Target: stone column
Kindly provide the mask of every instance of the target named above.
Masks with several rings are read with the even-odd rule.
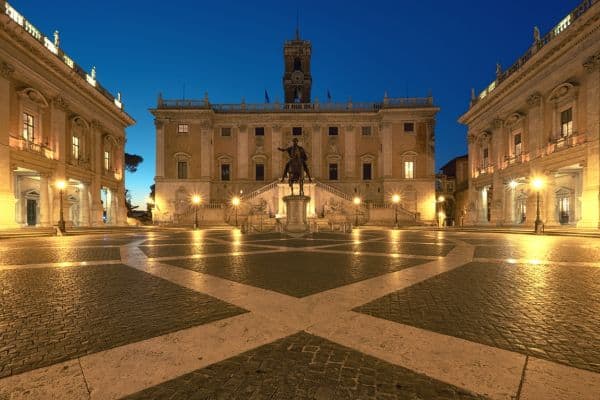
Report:
[[[382,145],[383,161],[383,178],[392,178],[393,172],[392,157],[393,159],[393,147],[392,128],[391,123],[385,122],[381,126]]]
[[[207,121],[203,121],[201,128],[201,147],[200,151],[201,173],[201,179],[203,180],[210,181],[211,173],[211,159],[210,152],[211,148],[210,125]]]
[[[165,153],[164,144],[164,135],[165,137],[164,128],[164,120],[155,119],[156,135],[156,171],[155,173],[157,178],[161,178],[164,177],[164,151]]]
[[[90,136],[92,139],[93,146],[90,153],[92,156],[92,169],[95,173],[90,186],[91,200],[90,224],[93,226],[99,226],[104,225],[103,216],[103,205],[101,199],[101,182],[103,171],[103,152],[102,125],[97,121],[92,121]]]
[[[248,180],[248,130],[246,125],[240,125],[237,129],[237,176],[235,180]]]
[[[600,51],[594,55],[590,56],[583,65],[586,72],[586,85],[587,91],[585,94],[587,102],[586,128],[587,152],[587,157],[586,164],[583,169],[582,196],[582,213],[581,218],[578,222],[578,227],[596,228],[600,228]]]
[[[344,127],[344,153],[345,175],[348,178],[357,178],[356,169],[356,145],[355,130],[353,125],[349,125]]]
[[[17,227],[15,215],[15,194],[13,191],[13,182],[14,178],[10,164],[9,134],[10,132],[10,91],[11,83],[10,79],[14,71],[14,67],[4,62],[0,62],[0,228],[12,228]]]
[[[42,174],[40,176],[40,207],[39,205],[40,213],[40,217],[39,221],[41,226],[52,226],[50,218],[51,217],[50,210],[49,206],[50,206],[48,175]]]
[[[282,153],[276,148],[281,147],[282,134],[280,125],[276,124],[272,126],[271,157],[271,169],[272,173],[275,178],[280,178],[282,173],[282,161],[281,163]],[[278,213],[282,214],[282,207],[279,207]]]
[[[86,183],[82,183],[80,190],[80,217],[82,226],[90,226],[90,212],[89,189],[89,185]]]
[[[311,173],[313,178],[321,179],[322,174],[322,145],[323,147],[322,139],[323,141],[321,126],[316,123],[313,127],[312,154],[311,160],[309,160],[311,167]]]

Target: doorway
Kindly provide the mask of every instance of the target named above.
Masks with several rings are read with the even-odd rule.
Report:
[[[35,226],[37,223],[37,201],[34,199],[27,199],[26,205],[27,225],[28,226]]]

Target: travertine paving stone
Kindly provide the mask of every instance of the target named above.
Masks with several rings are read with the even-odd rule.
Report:
[[[356,309],[360,312],[409,325],[541,358],[579,368],[600,372],[600,268],[544,265],[514,265],[471,263],[464,266],[384,297]]]
[[[265,249],[257,246],[239,245],[229,245],[216,243],[205,242],[197,244],[192,244],[162,245],[153,247],[149,246],[138,246],[149,258],[161,257],[182,256],[209,254],[226,253],[246,251],[253,251]]]
[[[122,265],[103,265],[98,266],[5,270],[0,273],[0,378],[53,364],[80,356],[236,315],[246,311],[229,304]]]
[[[347,254],[329,254],[293,251],[282,253],[260,254],[216,257],[197,259],[172,260],[166,263],[199,272],[210,274],[230,280],[298,297],[302,297],[390,272],[396,271],[426,262],[426,260],[385,258],[374,256]]]
[[[356,244],[342,244],[338,246],[327,247],[330,250],[337,250],[365,252],[373,252],[389,254],[395,253],[402,254],[429,256],[446,256],[454,247],[454,245],[441,243],[439,244],[428,244],[406,243],[401,242],[391,243],[376,241],[372,242],[367,242]]]
[[[128,400],[155,399],[275,399],[283,400],[304,399],[326,400],[353,399],[373,400],[380,399],[435,400],[484,399],[460,389],[393,365],[305,332],[296,334],[202,369],[193,372],[127,397]]]

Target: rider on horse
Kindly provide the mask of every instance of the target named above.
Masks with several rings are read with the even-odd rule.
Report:
[[[290,165],[293,158],[299,158],[302,162],[303,168],[307,175],[309,182],[312,182],[309,171],[306,161],[307,157],[306,153],[303,147],[298,145],[298,139],[294,137],[292,146],[285,148],[278,148],[278,150],[288,153],[289,159],[286,163],[281,182],[284,182],[286,176],[290,170]]]

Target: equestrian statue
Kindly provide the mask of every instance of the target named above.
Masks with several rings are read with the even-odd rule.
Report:
[[[286,163],[281,182],[285,181],[286,176],[288,176],[288,180],[292,196],[294,195],[293,190],[293,183],[299,183],[299,195],[303,196],[304,194],[303,188],[304,178],[304,172],[307,175],[309,182],[312,182],[307,164],[307,155],[303,147],[298,145],[298,139],[294,137],[292,146],[285,148],[278,148],[279,151],[286,152],[288,153],[289,159]]]

